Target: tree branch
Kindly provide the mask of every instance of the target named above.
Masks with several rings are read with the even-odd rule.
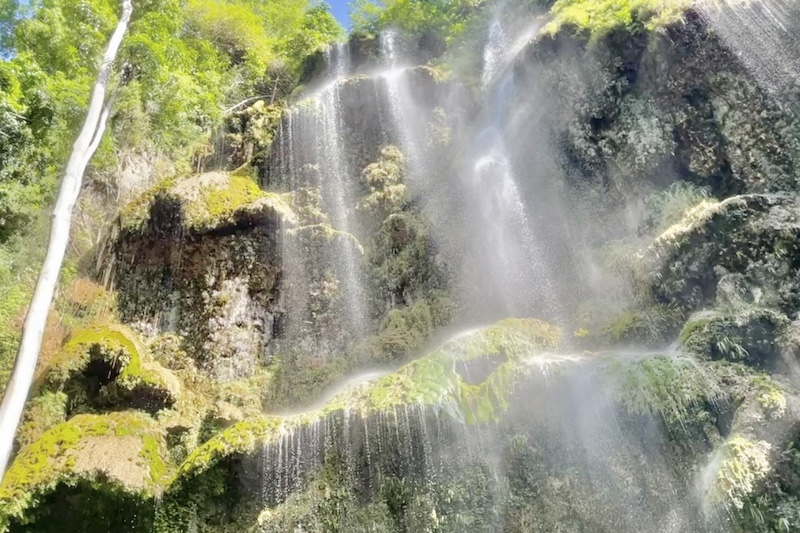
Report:
[[[269,98],[269,95],[260,95],[258,96],[250,97],[238,103],[233,106],[226,109],[223,108],[223,113],[226,115],[230,113],[240,107],[247,104],[255,101]]]

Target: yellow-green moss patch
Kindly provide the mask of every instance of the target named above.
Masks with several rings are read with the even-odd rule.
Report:
[[[203,231],[234,223],[237,217],[244,214],[270,211],[290,222],[294,220],[294,215],[281,195],[261,190],[253,179],[239,173],[214,172],[177,180],[170,179],[160,183],[129,204],[120,212],[119,223],[121,228],[130,231],[141,230],[149,220],[151,208],[157,200],[173,201],[180,206],[183,227],[193,231]]]
[[[760,482],[764,480],[771,471],[771,444],[761,440],[752,440],[742,435],[737,434],[730,437],[718,451],[709,468],[712,470],[711,486],[709,491],[710,503],[726,507],[740,509],[744,508],[744,501],[757,489]]]
[[[590,40],[596,39],[614,30],[631,28],[637,23],[641,23],[648,29],[653,30],[681,20],[686,9],[691,6],[691,0],[556,0],[550,11],[551,19],[543,31],[547,34],[554,34],[567,25],[574,27],[579,31],[588,33]]]
[[[81,395],[80,400],[95,402],[100,406],[107,405],[117,407],[131,406],[153,412],[172,405],[176,402],[180,392],[180,383],[172,373],[151,360],[145,347],[134,332],[126,326],[112,323],[92,326],[75,332],[60,354],[49,367],[46,376],[48,389],[56,391],[66,390],[70,396]]]
[[[137,412],[118,412],[104,415],[79,415],[49,430],[33,443],[22,448],[6,473],[0,485],[0,531],[4,530],[11,519],[23,519],[26,513],[60,485],[74,486],[81,481],[98,481],[115,485],[125,492],[146,495],[158,494],[166,482],[169,469],[163,458],[163,440],[152,419]]]

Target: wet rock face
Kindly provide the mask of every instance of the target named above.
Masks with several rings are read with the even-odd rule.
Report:
[[[592,46],[572,36],[568,27],[551,37],[541,37],[517,64],[520,87],[534,87],[550,108],[536,111],[544,114],[544,125],[534,117],[523,129],[545,128],[564,156],[563,162],[569,179],[589,181],[611,189],[616,194],[630,194],[648,181],[661,186],[679,178],[706,187],[716,196],[796,188],[796,166],[800,160],[800,135],[796,126],[798,117],[792,107],[776,104],[699,15],[689,11],[684,22],[668,27],[665,32],[632,34],[622,30],[611,33]]]
[[[203,232],[184,230],[180,222],[182,216],[177,202],[157,202],[152,205],[150,221],[144,233],[123,231],[114,242],[111,280],[119,295],[119,309],[122,320],[149,335],[167,332],[179,333],[185,340],[187,352],[210,374],[220,379],[230,379],[249,375],[264,355],[273,333],[273,313],[281,269],[279,246],[280,226],[277,216],[269,211],[239,215],[234,223]]]
[[[652,292],[657,300],[692,311],[717,302],[730,307],[753,305],[774,308],[790,316],[800,308],[797,281],[797,267],[800,262],[800,249],[798,245],[800,205],[795,197],[787,195],[745,195],[727,199],[722,202],[705,202],[690,210],[682,221],[669,229],[650,246],[644,256],[646,271]]]

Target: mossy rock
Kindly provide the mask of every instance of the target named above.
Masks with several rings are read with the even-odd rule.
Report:
[[[558,343],[558,330],[543,322],[529,319],[507,319],[495,325],[465,333],[419,359],[394,372],[366,383],[354,385],[337,395],[320,408],[296,415],[250,417],[222,431],[191,453],[180,467],[162,502],[157,521],[158,531],[180,531],[194,520],[224,520],[235,522],[247,514],[253,521],[261,509],[246,504],[240,497],[222,505],[220,501],[231,497],[230,484],[242,487],[255,482],[253,469],[261,462],[257,453],[266,446],[276,445],[290,433],[304,434],[322,425],[341,434],[349,416],[358,417],[366,421],[389,415],[410,406],[443,411],[461,423],[471,425],[499,420],[517,381],[533,369],[525,361],[555,348]],[[468,365],[478,365],[482,359],[497,363],[482,383],[466,379],[458,372]]]
[[[380,323],[377,334],[371,336],[364,340],[357,346],[356,351],[363,360],[374,362],[399,361],[418,354],[430,340],[435,330],[445,325],[451,317],[454,307],[452,300],[442,291],[433,291],[428,298],[417,301],[406,307],[400,307],[390,310]]]
[[[294,220],[294,215],[279,195],[262,191],[253,179],[236,173],[232,174],[217,172],[176,180],[165,180],[123,208],[119,216],[119,226],[123,231],[136,232],[143,231],[154,218],[164,218],[164,214],[158,212],[158,205],[169,206],[172,212],[169,217],[185,229],[196,232],[203,232],[235,224],[240,219],[268,214],[290,221]]]
[[[789,325],[789,319],[781,313],[770,309],[753,307],[739,312],[703,312],[696,315],[686,324],[679,337],[680,345],[684,350],[701,358],[739,362],[763,369],[775,368],[781,361],[781,353],[780,340]]]
[[[644,284],[648,286],[653,299],[662,304],[679,307],[686,311],[700,310],[716,301],[718,291],[723,292],[726,299],[730,299],[728,292],[719,282],[736,277],[737,288],[750,293],[745,302],[757,306],[777,309],[790,316],[800,306],[800,301],[794,275],[796,262],[800,259],[800,247],[796,237],[799,227],[796,219],[797,199],[783,194],[752,194],[732,197],[720,202],[706,200],[688,210],[681,221],[664,231],[640,256]]]
[[[83,500],[85,517],[91,516],[97,500],[112,509],[116,501],[120,507],[119,514],[100,518],[100,523],[78,524],[72,523],[68,526],[85,531],[138,530],[152,519],[154,495],[160,494],[168,478],[169,468],[162,458],[165,449],[161,434],[153,420],[144,414],[133,412],[119,412],[103,415],[79,415],[49,430],[33,443],[21,449],[6,473],[0,486],[0,531],[56,531],[55,525],[46,521],[57,519],[44,505],[64,509],[65,499]],[[119,523],[120,514],[136,520],[133,524]],[[81,518],[81,509],[73,509],[75,519]],[[67,525],[61,521],[61,530]],[[41,518],[45,524],[36,523]]]
[[[361,201],[357,207],[361,210],[378,213],[380,219],[385,218],[388,214],[401,208],[403,203],[407,200],[407,191],[403,181],[406,170],[406,162],[403,153],[396,147],[392,145],[385,145],[380,148],[380,154],[377,161],[368,165],[362,170],[361,177],[369,192]]]
[[[73,412],[88,408],[115,409],[131,407],[153,413],[173,406],[180,396],[180,382],[171,372],[151,360],[146,349],[137,336],[130,328],[117,324],[103,324],[76,331],[57,358],[52,362],[45,376],[46,386],[51,391],[64,391],[69,398],[67,407]]]
[[[758,488],[771,472],[772,468],[772,445],[768,442],[761,440],[753,440],[744,435],[734,434],[717,450],[715,459],[711,462],[712,472],[711,484],[707,489],[706,497],[709,504],[732,510],[741,510],[745,502]]]
[[[223,430],[188,455],[161,503],[157,531],[183,531],[190,523],[218,523],[250,528],[258,521],[267,531],[298,518],[313,520],[317,513],[299,513],[295,506],[320,492],[352,502],[352,488],[325,481],[324,469],[335,466],[343,477],[378,472],[393,472],[392,468],[418,468],[405,463],[413,456],[421,462],[431,459],[429,446],[460,446],[457,436],[473,431],[498,434],[496,423],[502,428],[519,427],[520,420],[530,421],[539,446],[545,442],[555,450],[565,447],[564,460],[577,460],[583,448],[580,442],[557,440],[581,434],[569,417],[586,415],[585,409],[597,409],[612,417],[616,428],[602,434],[606,442],[635,450],[641,445],[671,474],[692,477],[731,430],[738,434],[759,424],[750,407],[777,424],[786,411],[786,397],[770,379],[739,363],[704,361],[676,354],[561,354],[559,332],[544,322],[528,319],[507,319],[493,325],[464,332],[420,358],[392,372],[352,384],[320,406],[304,413],[282,416],[252,416]],[[615,458],[620,451],[609,449],[609,463],[642,460],[636,457]],[[366,501],[380,501],[382,493],[370,484]],[[626,478],[630,490],[641,491],[637,481]],[[601,484],[611,498],[617,488]],[[435,451],[449,458],[452,448]],[[270,507],[269,512],[258,508],[258,503]],[[560,468],[569,469],[571,465],[558,463]],[[432,444],[433,432],[441,433]]]

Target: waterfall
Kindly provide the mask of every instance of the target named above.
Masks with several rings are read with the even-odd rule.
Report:
[[[482,77],[485,112],[481,120],[470,151],[474,155],[463,172],[463,183],[470,208],[477,216],[471,229],[470,255],[466,267],[470,271],[467,278],[473,299],[471,304],[483,318],[493,318],[534,313],[559,319],[558,306],[546,248],[538,241],[528,212],[530,208],[520,190],[519,180],[505,145],[506,123],[515,87],[513,60],[533,31],[529,28],[514,40],[496,19],[490,26],[483,56],[484,64]]]
[[[800,7],[797,2],[786,0],[765,0],[761,2],[743,2],[739,0],[701,0],[698,4],[698,9],[701,15],[739,57],[748,69],[758,78],[765,88],[777,93],[795,90],[800,78],[800,35]]]
[[[410,176],[413,177],[419,174],[423,165],[421,143],[426,135],[423,125],[419,124],[414,117],[419,116],[410,85],[410,69],[403,65],[403,60],[400,54],[396,32],[389,30],[380,34],[379,39],[380,54],[387,66],[379,72],[376,76],[380,83],[384,85],[387,94],[391,119],[397,129],[401,148],[406,156]]]
[[[281,156],[271,179],[278,186],[292,193],[297,208],[310,212],[319,211],[298,222],[298,226],[288,230],[283,246],[284,288],[281,295],[286,335],[308,352],[327,353],[343,347],[347,340],[364,333],[367,319],[366,308],[367,300],[361,268],[361,247],[356,237],[357,225],[351,206],[355,205],[358,169],[353,169],[348,158],[349,148],[343,126],[341,91],[343,76],[350,68],[346,47],[339,45],[331,50],[331,69],[335,77],[315,93],[303,99],[286,112],[279,129],[277,151]],[[327,319],[322,316],[326,311],[329,315]]]

